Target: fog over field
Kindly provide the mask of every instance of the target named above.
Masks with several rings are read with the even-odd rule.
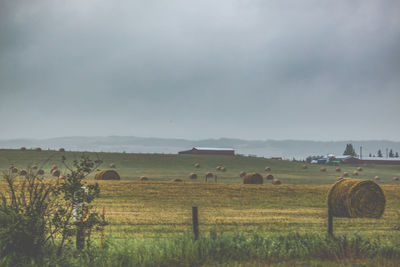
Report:
[[[400,1],[357,0],[353,1],[316,1],[206,0],[202,1],[154,0],[139,1],[71,0],[0,0],[0,139],[31,138],[48,138],[68,136],[135,136],[200,140],[212,138],[231,138],[248,140],[291,139],[327,141],[344,140],[386,140],[399,141],[400,85]]]

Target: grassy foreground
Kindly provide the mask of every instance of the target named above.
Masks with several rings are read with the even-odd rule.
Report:
[[[334,218],[335,239],[330,239],[325,235],[327,224],[326,196],[330,186],[336,179],[335,166],[328,166],[326,174],[319,171],[320,165],[309,165],[308,169],[301,169],[303,163],[245,157],[139,154],[98,153],[99,158],[105,162],[101,168],[107,168],[111,162],[115,163],[123,181],[99,181],[101,194],[94,204],[99,212],[105,207],[107,221],[111,222],[104,231],[108,241],[108,248],[102,249],[95,246],[81,255],[72,254],[63,259],[56,259],[49,257],[47,266],[52,266],[56,263],[61,266],[263,266],[267,265],[288,266],[327,266],[339,264],[343,266],[400,266],[400,219],[398,212],[400,205],[399,185],[392,182],[391,177],[399,176],[400,166],[364,166],[358,178],[369,179],[378,174],[381,178],[380,183],[386,197],[386,208],[382,219],[350,219]],[[61,154],[71,160],[78,158],[81,153],[69,152],[0,150],[0,169],[7,169],[10,163],[21,169],[36,164],[48,171],[54,163],[64,170],[60,162]],[[271,167],[271,173],[282,181],[284,185],[243,185],[238,171],[255,171],[265,174],[265,166]],[[207,171],[214,171],[217,165],[226,166],[227,172],[217,172],[219,183],[203,183],[202,179],[191,180],[186,176],[190,171],[201,175]],[[191,238],[191,206],[198,206],[201,237],[198,243]],[[342,171],[352,172],[357,166],[342,165]],[[142,175],[148,176],[152,181],[141,182],[136,179]],[[174,178],[183,178],[184,182],[169,182]],[[4,192],[6,185],[1,180],[0,191]],[[193,167],[194,162],[200,163],[200,170]],[[93,238],[97,243],[100,237],[97,233]],[[89,153],[93,159],[97,154]],[[95,182],[89,178],[88,183]]]

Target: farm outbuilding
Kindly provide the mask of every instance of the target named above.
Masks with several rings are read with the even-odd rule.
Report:
[[[189,154],[216,155],[232,155],[232,157],[235,153],[234,149],[230,148],[219,148],[201,147],[194,147],[190,150],[184,151],[180,151],[179,154]]]

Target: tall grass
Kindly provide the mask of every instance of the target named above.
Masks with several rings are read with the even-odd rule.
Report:
[[[299,261],[322,261],[330,263],[367,262],[385,259],[388,265],[396,266],[400,261],[400,241],[398,237],[390,239],[372,241],[357,234],[347,235],[340,235],[333,237],[318,233],[302,233],[292,232],[285,235],[272,233],[260,235],[256,233],[249,237],[242,234],[226,233],[218,233],[211,230],[210,234],[201,236],[198,241],[194,241],[190,234],[159,239],[109,239],[103,249],[95,245],[90,248],[78,253],[73,251],[61,258],[50,257],[44,261],[47,266],[160,266],[205,266],[224,265],[229,262],[237,264],[241,263],[254,264],[272,264]]]

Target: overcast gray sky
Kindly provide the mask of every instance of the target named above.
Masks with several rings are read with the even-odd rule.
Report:
[[[148,137],[171,137],[193,139],[228,137],[247,139],[306,139],[310,140],[385,139],[400,141],[400,1],[296,0],[291,1],[245,0],[203,0],[199,1],[155,0],[128,1],[116,0],[0,0],[0,138],[41,138],[76,135],[85,136],[129,135]]]

